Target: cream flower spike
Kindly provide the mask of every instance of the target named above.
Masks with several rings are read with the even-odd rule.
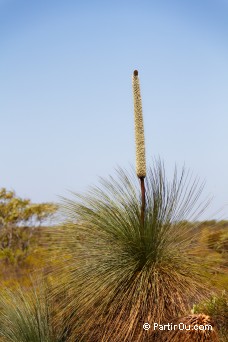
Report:
[[[133,74],[132,80],[133,86],[134,111],[135,134],[136,154],[136,171],[138,178],[142,178],[146,177],[146,168],[145,147],[144,130],[143,121],[142,104],[140,90],[140,85],[138,76],[138,72],[136,69]]]

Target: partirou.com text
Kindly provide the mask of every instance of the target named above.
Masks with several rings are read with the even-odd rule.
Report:
[[[213,330],[213,327],[210,325],[192,325],[186,324],[179,322],[181,323],[176,324],[170,323],[164,324],[162,325],[157,323],[153,323],[151,326],[149,323],[145,323],[143,324],[143,328],[144,330],[148,330],[151,328],[153,328],[153,330]]]

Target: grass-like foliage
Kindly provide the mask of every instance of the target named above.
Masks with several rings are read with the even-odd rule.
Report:
[[[49,292],[46,282],[34,282],[33,287],[29,289],[22,288],[1,290],[0,305],[0,341],[7,342],[65,342],[63,328],[59,329],[54,328],[54,311],[48,294]]]
[[[205,269],[202,260],[197,259],[197,227],[186,224],[186,220],[196,218],[206,205],[200,198],[203,187],[183,169],[180,174],[175,170],[172,181],[167,180],[163,163],[157,160],[153,168],[147,170],[147,176],[145,180],[146,196],[145,221],[141,221],[141,196],[138,177],[119,168],[115,177],[100,180],[100,186],[90,188],[86,194],[75,194],[73,199],[65,199],[63,205],[66,222],[58,231],[56,235],[64,264],[56,271],[56,276],[63,280],[55,290],[58,297],[63,283],[69,295],[60,308],[71,328],[69,341],[143,341],[151,331],[145,332],[142,327],[143,323],[164,322],[184,314],[191,308],[193,304],[207,296]]]

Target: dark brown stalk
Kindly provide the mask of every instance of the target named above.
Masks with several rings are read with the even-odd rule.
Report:
[[[141,209],[141,215],[142,231],[144,227],[145,215],[145,187],[144,178],[146,177],[140,177],[141,189],[141,196],[142,200]]]

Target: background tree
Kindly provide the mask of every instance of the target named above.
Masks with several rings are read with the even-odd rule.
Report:
[[[23,250],[27,249],[35,229],[51,219],[54,215],[57,209],[56,205],[52,203],[43,203],[37,204],[31,203],[31,199],[24,199],[17,197],[14,191],[7,191],[4,187],[0,191],[0,249],[11,248],[20,248]]]

